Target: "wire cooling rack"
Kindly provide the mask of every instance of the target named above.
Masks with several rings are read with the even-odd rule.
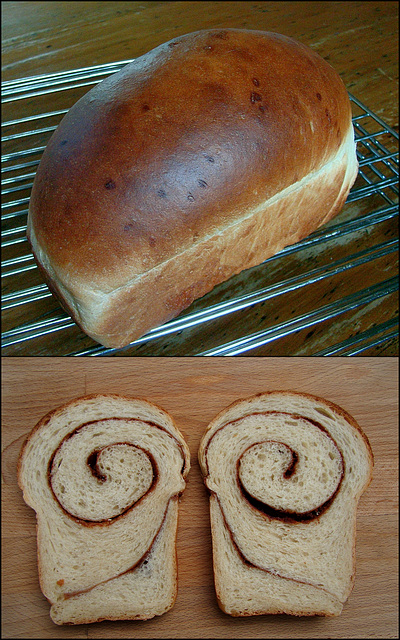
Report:
[[[2,125],[2,355],[9,355],[284,355],[355,355],[397,344],[398,330],[397,294],[398,286],[398,232],[398,134],[357,99],[350,95],[360,168],[357,180],[340,215],[304,240],[285,249],[260,265],[230,279],[193,304],[177,318],[150,332],[124,349],[108,349],[97,344],[83,333],[61,308],[41,279],[25,237],[28,204],[35,171],[48,139],[72,104],[93,85],[131,61],[127,60],[114,63],[3,82],[2,104],[5,120]]]

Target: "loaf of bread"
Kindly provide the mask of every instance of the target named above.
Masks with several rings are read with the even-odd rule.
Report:
[[[268,614],[316,615],[331,616],[340,614],[353,586],[355,573],[356,504],[372,478],[373,456],[368,440],[354,419],[340,407],[324,399],[301,393],[283,391],[260,394],[233,404],[223,411],[210,423],[199,448],[199,459],[206,486],[210,493],[210,509],[215,587],[218,602],[223,611],[233,616]]]
[[[41,590],[51,604],[50,616],[56,624],[77,624],[116,619],[145,620],[164,613],[174,605],[177,592],[176,539],[179,497],[185,489],[185,479],[190,467],[189,449],[169,414],[148,401],[113,395],[92,395],[76,399],[46,415],[31,432],[21,451],[18,466],[18,480],[25,502],[35,510],[37,519],[38,566]]]
[[[211,29],[180,36],[143,55],[90,90],[69,110],[50,140],[36,173],[29,206],[27,236],[36,260],[50,288],[79,325],[93,339],[109,347],[121,347],[172,318],[219,283],[305,237],[340,211],[358,172],[349,96],[337,72],[315,52],[290,38],[274,33],[235,29]]]

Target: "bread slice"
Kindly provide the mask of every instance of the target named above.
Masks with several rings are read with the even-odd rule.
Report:
[[[146,400],[112,395],[91,395],[76,399],[47,414],[33,429],[22,448],[18,464],[18,480],[25,502],[35,510],[37,518],[38,567],[41,589],[51,604],[50,616],[56,624],[82,624],[108,619],[148,619],[166,612],[173,606],[177,593],[176,537],[178,514],[178,500],[185,487],[185,479],[190,467],[190,456],[188,447],[172,419],[166,412]]]
[[[356,503],[372,479],[373,455],[367,438],[351,416],[332,402],[307,394],[288,391],[278,391],[260,394],[234,403],[217,415],[207,428],[199,447],[199,460],[206,486],[210,493],[210,510],[216,595],[221,609],[232,616],[267,614],[317,615],[332,616],[340,614],[353,586],[355,574]]]

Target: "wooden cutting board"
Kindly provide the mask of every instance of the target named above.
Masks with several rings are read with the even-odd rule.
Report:
[[[5,358],[2,363],[2,452],[2,638],[361,638],[398,638],[398,571],[397,558],[398,536],[398,389],[398,358],[320,358],[136,358]],[[293,389],[320,395],[337,403],[353,415],[369,437],[375,456],[374,479],[360,501],[357,524],[357,575],[354,589],[341,616],[334,618],[298,618],[282,615],[231,619],[218,608],[214,594],[209,523],[208,502],[197,461],[197,448],[204,429],[216,413],[235,400],[259,392],[273,389]],[[35,514],[23,501],[16,479],[16,463],[22,442],[32,427],[48,411],[77,396],[96,392],[112,392],[149,398],[172,414],[190,446],[192,465],[186,490],[181,500],[177,548],[179,568],[179,593],[174,608],[164,616],[145,622],[105,622],[88,625],[57,627],[49,618],[49,605],[41,593],[38,582],[36,559]]]

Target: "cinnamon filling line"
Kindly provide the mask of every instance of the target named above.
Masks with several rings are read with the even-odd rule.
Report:
[[[208,448],[215,435],[227,426],[253,415],[286,415],[292,418],[306,420],[325,433],[331,440],[340,454],[341,464],[341,474],[336,488],[330,497],[322,504],[313,510],[302,513],[286,510],[279,510],[272,507],[251,495],[242,484],[239,474],[240,459],[247,449],[243,451],[236,463],[236,479],[237,485],[243,498],[254,509],[265,516],[267,520],[272,521],[276,519],[289,524],[306,523],[318,518],[329,509],[340,489],[344,477],[345,465],[342,453],[329,432],[325,427],[315,420],[301,415],[274,411],[254,412],[225,424],[216,430],[205,447],[205,457],[207,473],[205,480],[209,473],[208,458]],[[299,579],[283,575],[273,568],[266,568],[253,563],[246,556],[238,545],[223,508],[219,497],[216,492],[211,490],[212,494],[216,499],[233,546],[244,564],[284,579],[310,585],[328,592],[322,584],[312,584]],[[282,476],[287,480],[295,473],[299,458],[297,453],[285,443],[281,443],[291,451],[291,461]],[[249,446],[269,441],[264,439],[259,443],[253,443]]]
[[[52,482],[53,465],[55,457],[57,453],[65,441],[71,438],[78,432],[91,424],[104,422],[110,420],[132,421],[139,420],[135,418],[115,417],[110,417],[102,420],[95,420],[82,424],[64,437],[61,441],[51,457],[48,466],[47,476],[50,489],[54,498],[64,513],[70,518],[76,522],[84,526],[100,526],[109,525],[121,517],[125,516],[129,512],[155,488],[159,478],[159,472],[157,463],[154,457],[148,450],[128,442],[117,442],[106,445],[92,451],[87,458],[86,463],[94,477],[101,482],[106,482],[107,478],[100,470],[98,466],[98,457],[102,450],[107,447],[121,444],[134,446],[141,450],[148,456],[152,466],[153,474],[152,482],[148,490],[136,501],[114,517],[99,521],[86,520],[75,516],[68,512],[62,505],[58,499],[53,489]],[[104,584],[121,576],[131,572],[146,563],[148,557],[164,525],[171,500],[177,500],[180,495],[173,495],[169,499],[160,525],[155,534],[149,547],[141,557],[128,569],[97,584],[85,589],[63,594],[64,599],[69,599],[90,591],[101,584]],[[153,422],[139,419],[141,421],[164,432],[175,441],[178,446],[182,456],[183,461],[181,473],[185,471],[186,460],[181,443],[165,428]],[[57,582],[61,586],[61,581]]]
[[[282,579],[292,581],[301,584],[305,584],[322,590],[332,596],[336,597],[324,587],[324,585],[320,583],[312,583],[290,576],[286,576],[278,572],[276,569],[263,567],[252,562],[246,557],[240,548],[229,525],[218,496],[213,492],[212,492],[216,499],[224,521],[225,526],[229,534],[233,546],[241,560],[246,566],[260,570],[264,572]]]
[[[100,582],[99,583],[85,589],[72,592],[68,592],[63,594],[64,599],[67,600],[71,598],[79,596],[85,593],[89,592],[101,584],[105,584],[110,581],[118,578],[135,570],[147,562],[147,559],[150,554],[155,543],[163,527],[171,500],[177,500],[179,496],[172,496],[168,501],[160,526],[157,531],[149,547],[137,562],[126,570],[118,574]]]
[[[135,444],[126,441],[110,443],[91,452],[87,458],[86,462],[91,471],[92,475],[101,482],[105,482],[107,478],[100,470],[97,463],[98,457],[102,450],[109,446],[124,445],[134,446],[144,452],[148,457],[152,465],[153,477],[152,482],[149,488],[139,499],[115,516],[98,521],[87,519],[77,517],[70,513],[60,502],[52,486],[53,464],[57,453],[65,442],[89,425],[97,423],[106,422],[110,420],[133,421],[139,420],[162,431],[172,438],[178,446],[181,452],[183,463],[181,473],[185,470],[186,461],[181,443],[165,428],[153,422],[135,418],[115,417],[110,417],[100,420],[96,420],[90,421],[81,425],[65,436],[60,442],[49,461],[47,473],[48,483],[54,498],[64,513],[71,519],[84,526],[102,526],[109,525],[116,520],[129,512],[143,500],[149,493],[155,489],[158,480],[159,474],[158,466],[154,457],[149,451]]]

